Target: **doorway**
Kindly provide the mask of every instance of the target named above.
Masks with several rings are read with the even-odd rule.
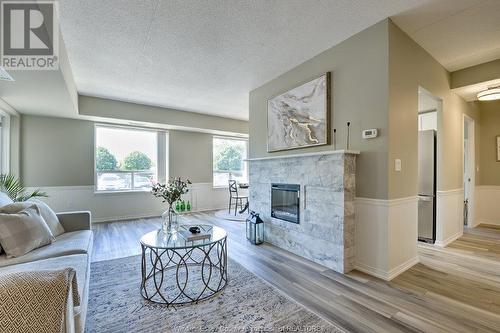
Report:
[[[464,219],[463,224],[467,227],[474,228],[474,200],[475,178],[475,153],[474,120],[464,114],[463,131],[463,167],[464,201]]]
[[[432,95],[423,88],[419,88],[418,93],[418,176],[417,181],[418,193],[418,240],[424,242],[434,244],[436,240],[436,226],[437,220],[436,216],[437,208],[437,142],[438,120],[438,111],[440,107],[440,100]]]

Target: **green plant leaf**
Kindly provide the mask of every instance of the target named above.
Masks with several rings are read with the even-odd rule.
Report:
[[[38,189],[30,193],[26,193],[26,189],[23,185],[21,181],[13,175],[9,174],[0,174],[0,190],[8,195],[13,201],[18,202],[25,201],[31,198],[36,197],[48,197],[48,194]]]

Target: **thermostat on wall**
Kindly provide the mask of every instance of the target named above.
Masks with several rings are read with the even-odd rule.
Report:
[[[362,138],[365,139],[369,139],[376,138],[378,135],[378,130],[376,129],[367,129],[362,131]]]

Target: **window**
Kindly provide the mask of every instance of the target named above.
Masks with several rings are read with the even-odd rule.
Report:
[[[168,155],[166,148],[167,133],[154,130],[102,125],[95,125],[95,177],[96,191],[149,191],[154,183],[166,181],[166,159]]]
[[[1,110],[0,111],[0,172],[5,174],[10,172],[10,118],[9,114]]]
[[[247,159],[248,141],[243,139],[236,139],[224,137],[213,137],[213,187],[228,186],[228,180],[235,180],[239,183],[248,183],[248,171],[247,162],[243,160]]]

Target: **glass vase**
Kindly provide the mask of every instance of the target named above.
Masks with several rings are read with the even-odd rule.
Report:
[[[169,206],[168,210],[165,211],[162,215],[162,231],[169,234],[173,234],[177,232],[178,228],[178,215],[172,207],[173,206]]]

